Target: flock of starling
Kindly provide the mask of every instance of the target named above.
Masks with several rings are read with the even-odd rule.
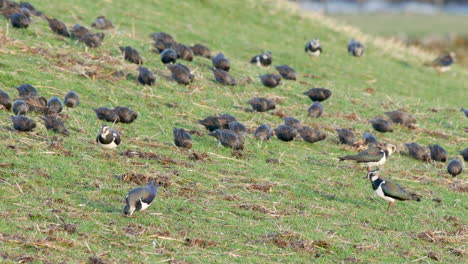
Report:
[[[19,95],[13,102],[5,91],[0,90],[0,108],[15,113],[11,118],[14,130],[24,132],[32,131],[36,126],[36,122],[26,116],[33,112],[39,113],[47,129],[67,136],[71,133],[65,128],[61,112],[64,105],[70,109],[80,105],[79,95],[75,92],[71,91],[66,94],[63,101],[58,97],[54,96],[48,100],[40,95],[35,87],[29,84],[23,84],[16,87]],[[179,61],[193,61],[195,56],[211,59],[212,63],[211,70],[216,81],[221,84],[233,86],[237,85],[236,79],[230,74],[231,64],[228,58],[221,52],[213,55],[208,47],[202,44],[187,46],[177,42],[169,33],[158,32],[151,35],[155,51],[159,53],[161,62],[166,65],[174,80],[181,85],[188,85],[195,80],[195,76],[191,70]],[[377,196],[389,202],[389,208],[397,200],[413,200],[420,201],[420,196],[409,192],[390,180],[381,178],[378,171],[371,168],[382,166],[398,148],[392,144],[380,142],[371,133],[364,133],[363,139],[368,148],[356,154],[346,155],[338,159],[343,161],[348,160],[367,165],[367,175]],[[26,2],[17,3],[9,0],[2,0],[0,4],[0,12],[9,20],[14,28],[28,28],[32,16],[38,16],[46,19],[53,32],[64,37],[77,39],[91,49],[100,46],[106,34],[100,32],[94,33],[84,26],[77,24],[69,31],[66,25],[56,18],[51,18],[35,9],[32,5]],[[248,132],[246,126],[229,113],[205,117],[199,121],[221,145],[232,149],[234,153],[242,152]],[[303,125],[297,118],[283,117],[284,123],[273,129],[267,124],[263,124],[256,128],[254,134],[255,139],[268,142],[274,135],[278,139],[286,142],[301,138],[306,142],[313,143],[327,139],[327,135],[324,131]],[[153,201],[157,194],[157,184],[151,181],[147,186],[135,188],[127,194],[124,214],[130,216],[136,211],[145,210]],[[383,133],[393,132],[393,126],[398,125],[413,129],[417,127],[416,119],[410,114],[400,111],[385,112],[387,119],[377,118],[369,121],[375,131]],[[113,123],[131,123],[137,119],[138,113],[128,107],[118,106],[114,108],[99,107],[94,109],[97,119]],[[429,145],[429,151],[416,143],[405,144],[409,154],[416,159],[428,162],[447,162],[449,153],[440,145]],[[143,66],[144,62],[142,57],[136,49],[127,46],[119,48],[125,60],[138,65],[138,82],[143,85],[153,85],[156,81],[156,74]],[[331,97],[332,91],[325,88],[313,88],[303,93],[313,102],[307,110],[308,117],[320,118],[325,110],[322,102]],[[259,76],[260,81],[265,87],[276,88],[283,80],[296,81],[296,71],[288,65],[274,66],[278,73],[267,73]],[[121,143],[121,133],[107,125],[102,125],[96,140],[97,145],[103,149],[115,150]],[[253,112],[265,112],[275,109],[277,101],[266,98],[255,97],[247,102],[251,107]],[[189,150],[192,146],[192,138],[189,132],[182,128],[174,128],[173,133],[175,146]],[[336,129],[339,143],[361,148],[355,135],[349,128]],[[250,63],[267,68],[272,65],[273,57],[272,52],[266,51],[251,58]],[[446,71],[455,61],[454,53],[437,59],[431,65],[440,71]],[[319,39],[313,39],[305,44],[305,52],[313,57],[318,57],[323,52]],[[347,49],[350,55],[359,57],[364,55],[365,48],[363,44],[353,39],[348,42]],[[463,172],[462,160],[453,159],[448,162],[447,171],[454,177]],[[100,15],[90,26],[96,29],[102,30],[113,28],[112,22]],[[466,162],[468,158],[468,148],[460,152]],[[462,109],[463,113],[468,116],[468,110]]]

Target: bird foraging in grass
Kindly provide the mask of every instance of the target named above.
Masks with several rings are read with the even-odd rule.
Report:
[[[287,80],[296,80],[296,73],[294,69],[287,65],[278,65],[280,66],[275,66],[275,67],[279,73],[282,77],[283,78]]]
[[[318,57],[321,54],[322,50],[322,48],[319,39],[315,38],[310,41],[306,43],[305,48],[305,52],[310,56]]]
[[[233,131],[225,129],[218,129],[208,134],[211,136],[215,137],[223,146],[232,148],[234,150],[243,150],[244,146],[244,143],[242,139]]]
[[[9,94],[2,90],[0,90],[0,110],[3,109],[10,110],[12,106],[11,101]]]
[[[116,123],[120,121],[120,118],[118,114],[112,109],[104,107],[100,107],[98,108],[92,110],[94,110],[96,114],[98,119],[110,122],[112,122]]]
[[[93,33],[90,30],[83,26],[79,24],[75,24],[73,28],[71,30],[71,37],[78,39],[82,39],[85,35]]]
[[[461,161],[457,159],[452,159],[449,163],[447,167],[447,170],[449,174],[453,177],[455,177],[463,172],[463,165]]]
[[[120,50],[124,56],[124,59],[132,63],[139,65],[143,64],[143,60],[138,51],[135,49],[129,46],[125,46],[127,47],[119,47]]]
[[[79,96],[76,92],[72,91],[71,91],[66,94],[64,99],[64,103],[67,107],[72,108],[76,107],[80,104],[80,100]]]
[[[370,133],[366,132],[365,132],[362,137],[366,145],[371,146],[377,146],[378,142],[378,141],[375,137],[375,136]]]
[[[308,115],[309,117],[313,117],[317,118],[321,116],[323,113],[324,109],[321,103],[317,101],[310,105],[310,106],[307,111],[308,111]]]
[[[177,54],[174,50],[170,49],[165,49],[161,52],[160,57],[161,55],[161,62],[162,60],[163,64],[167,64],[172,63],[170,64],[175,64],[178,58]]]
[[[421,201],[421,196],[407,191],[394,182],[390,180],[386,179],[381,179],[379,176],[379,170],[368,171],[367,178],[371,181],[372,187],[376,195],[384,200],[388,201],[388,205],[387,210],[391,207],[393,212],[395,208],[395,201],[397,200],[401,201],[412,200],[419,202]]]
[[[309,127],[305,126],[298,129],[298,131],[303,140],[310,143],[314,143],[320,141],[325,140],[327,136],[325,132]]]
[[[263,141],[268,141],[272,135],[272,131],[270,126],[266,124],[262,124],[256,129],[254,135],[256,139]]]
[[[332,94],[331,90],[324,88],[312,88],[306,92],[303,93],[303,94],[308,96],[313,102],[317,102],[315,101],[321,102],[329,98]]]
[[[468,161],[468,148],[463,149],[465,150],[459,152],[459,154],[463,157],[464,161]]]
[[[415,118],[410,114],[402,111],[392,111],[390,112],[385,112],[386,115],[390,118],[393,123],[400,124],[409,128],[416,128],[417,126],[417,122]]]
[[[279,125],[274,131],[278,139],[286,142],[294,140],[294,138],[296,138],[298,134],[296,128],[286,125]]]
[[[393,132],[393,130],[391,122],[388,121],[380,118],[376,118],[368,121],[372,124],[372,126],[376,131],[384,133],[387,132]]]
[[[217,69],[221,69],[227,72],[230,70],[230,62],[225,56],[223,53],[218,53],[216,56],[212,57],[212,59],[213,67]]]
[[[37,96],[39,95],[37,89],[31,85],[29,84],[22,84],[17,87],[16,88],[18,92],[20,97]]]
[[[191,83],[194,80],[195,76],[193,75],[188,67],[180,63],[179,63],[172,65],[173,64],[168,64],[167,66],[171,72],[172,76],[172,77],[176,82],[180,84],[187,85]]]
[[[157,194],[158,189],[158,185],[154,181],[150,181],[146,186],[142,187],[138,187],[131,190],[127,195],[125,199],[126,204],[123,210],[125,216],[130,216],[136,211],[143,211],[147,209],[153,202]]]
[[[69,136],[70,133],[69,132],[66,128],[62,120],[56,116],[48,115],[39,118],[45,122],[45,127],[49,130],[51,130],[57,133],[64,134],[62,135]]]
[[[436,145],[430,145],[428,146],[430,150],[430,156],[433,161],[444,162],[446,162],[448,158],[448,154],[446,150],[442,147],[440,145],[434,144]]]
[[[106,150],[112,150],[116,148],[120,145],[121,142],[120,133],[106,125],[102,125],[101,129],[96,139],[96,141],[99,147]]]
[[[192,138],[190,134],[184,129],[183,128],[179,129],[178,128],[174,128],[173,131],[174,138],[174,142],[177,147],[189,149],[192,148]]]
[[[261,54],[254,56],[250,61],[250,63],[255,64],[258,66],[262,66],[266,67],[271,65],[272,61],[272,54],[270,51],[266,51]]]
[[[195,56],[201,56],[206,58],[211,59],[211,53],[210,49],[206,46],[201,44],[195,44],[194,46],[190,47],[192,51]]]
[[[272,100],[266,98],[258,97],[254,97],[254,98],[248,101],[247,103],[251,105],[252,109],[257,112],[265,112],[276,108],[276,102]]]
[[[464,113],[465,117],[467,117],[468,119],[468,109],[461,108],[461,110],[460,111]]]
[[[430,155],[423,146],[418,145],[420,144],[414,143],[405,143],[405,145],[408,151],[409,156],[410,155],[414,158],[418,160],[426,161],[426,162],[430,161],[431,158]]]
[[[131,123],[137,119],[138,115],[138,113],[130,108],[128,107],[124,107],[118,106],[113,109],[113,110],[119,117],[119,122],[124,123]]]
[[[143,67],[138,67],[139,75],[137,79],[140,84],[144,85],[148,85],[150,86],[154,84],[156,80],[156,77],[154,73],[147,68]]]
[[[50,29],[55,33],[62,36],[66,37],[70,37],[70,33],[69,33],[67,28],[65,24],[61,21],[57,19],[53,18],[46,17],[46,19],[48,22]]]
[[[13,128],[18,131],[23,132],[28,132],[33,130],[36,126],[36,125],[35,121],[25,116],[19,115],[17,116],[11,116],[10,119],[12,120],[13,124]]]
[[[111,21],[109,20],[104,16],[98,16],[95,21],[91,24],[91,27],[93,27],[97,29],[105,30],[106,29],[110,29],[114,27]]]
[[[81,41],[85,43],[87,47],[94,48],[96,48],[100,46],[105,36],[105,34],[101,32],[100,32],[93,34],[89,33],[83,36],[80,40]]]
[[[174,50],[177,54],[178,58],[179,58],[186,61],[192,61],[193,59],[193,53],[191,49],[187,46],[180,43],[176,43],[173,47]]]
[[[18,28],[28,28],[31,22],[30,16],[26,13],[25,15],[25,12],[20,12],[22,13],[15,13],[10,16],[10,20],[13,27]]]
[[[363,44],[353,39],[352,39],[348,42],[348,46],[347,46],[349,54],[355,56],[355,57],[359,57],[363,56],[365,48]]]
[[[282,78],[281,75],[277,74],[265,74],[260,76],[259,76],[261,81],[263,85],[270,88],[274,88],[278,86],[280,83]]]
[[[29,106],[25,101],[21,100],[16,100],[13,104],[13,111],[15,115],[26,115],[26,114],[29,110]]]
[[[50,115],[56,115],[61,112],[63,108],[63,104],[60,98],[56,96],[53,96],[47,103],[47,113]]]
[[[354,134],[351,130],[345,128],[343,129],[336,129],[336,131],[338,134],[339,143],[344,144],[346,144],[352,146],[355,144],[356,140],[356,138]]]
[[[234,77],[227,72],[221,69],[211,68],[213,69],[211,69],[214,75],[216,81],[222,84],[223,85],[235,86],[237,83]]]
[[[365,163],[367,166],[367,170],[370,171],[371,167],[375,166],[379,167],[385,163],[388,159],[396,150],[396,146],[391,144],[386,144],[383,146],[372,146],[365,150],[357,154],[344,156],[339,158],[340,161],[348,160],[352,160],[358,163]]]

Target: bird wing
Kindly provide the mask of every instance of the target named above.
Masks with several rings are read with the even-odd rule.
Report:
[[[343,157],[343,159],[356,160],[354,161],[361,162],[376,162],[380,161],[383,157],[385,153],[381,150],[377,148],[370,148],[366,150],[354,155],[348,155]]]
[[[381,185],[383,191],[385,195],[398,200],[412,200],[412,196],[405,190],[397,184],[391,181],[387,180],[385,180]]]

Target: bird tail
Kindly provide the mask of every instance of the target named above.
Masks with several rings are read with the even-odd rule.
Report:
[[[347,160],[347,156],[342,156],[344,157],[339,157],[339,161],[342,161]]]

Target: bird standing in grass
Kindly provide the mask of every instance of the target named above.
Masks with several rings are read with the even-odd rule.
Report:
[[[0,109],[5,109],[9,111],[10,110],[12,106],[11,101],[9,94],[2,90],[0,90]]]
[[[79,96],[76,92],[72,91],[71,91],[66,94],[64,99],[64,103],[67,107],[72,108],[76,107],[80,104],[80,100]]]
[[[113,129],[106,125],[102,125],[101,129],[96,139],[96,141],[99,147],[106,150],[112,150],[116,148],[117,148],[119,144],[120,146],[121,140],[119,132]]]
[[[365,132],[362,137],[366,145],[371,146],[377,146],[378,142],[378,141],[375,137],[375,136],[370,133],[366,132]]]
[[[221,69],[227,72],[230,70],[230,63],[223,53],[218,53],[216,56],[212,57],[212,59],[213,67],[217,69]]]
[[[309,117],[313,117],[317,118],[321,116],[323,113],[324,109],[321,103],[317,101],[310,105],[310,107],[308,109],[308,115]]]
[[[26,28],[30,25],[31,21],[31,20],[28,14],[19,13],[15,13],[10,16],[10,18],[11,24],[16,28]]]
[[[282,78],[281,75],[277,74],[265,74],[260,76],[260,79],[263,85],[270,88],[274,88],[278,86],[280,83]]]
[[[26,114],[29,110],[29,106],[25,101],[21,100],[16,100],[13,104],[13,111],[15,115],[26,115]]]
[[[310,143],[314,143],[326,139],[327,136],[325,132],[306,126],[299,128],[298,131],[303,140]]]
[[[11,116],[10,119],[12,120],[13,124],[13,128],[18,131],[24,132],[28,132],[33,130],[36,126],[36,124],[34,120],[28,118],[28,117],[20,115],[16,116]]]
[[[156,80],[156,77],[154,73],[147,68],[143,67],[138,67],[139,75],[137,79],[139,83],[144,85],[148,85],[150,86],[154,84]]]
[[[237,134],[233,131],[226,129],[218,129],[208,134],[211,136],[215,137],[223,146],[232,148],[234,150],[243,150],[244,146],[244,143]]]
[[[177,54],[174,50],[170,49],[165,49],[161,52],[160,57],[161,55],[161,62],[162,60],[163,64],[167,64],[172,63],[170,64],[175,64],[178,58]]]
[[[294,69],[287,65],[277,65],[279,66],[275,66],[275,67],[279,73],[282,77],[283,78],[287,80],[296,80],[296,73]]]
[[[322,48],[319,39],[315,38],[310,41],[306,43],[305,48],[305,52],[312,57],[312,56],[317,57],[321,54],[322,50]]]
[[[378,169],[367,173],[367,178],[371,181],[372,187],[376,195],[381,198],[389,202],[388,204],[387,211],[392,205],[392,212],[395,208],[395,200],[403,201],[408,200],[413,200],[419,202],[421,201],[421,196],[413,193],[410,193],[401,187],[397,184],[390,180],[380,178]]]
[[[62,135],[69,136],[70,133],[69,132],[66,128],[62,120],[56,116],[48,115],[39,118],[45,122],[45,127],[49,130],[51,130],[57,133],[64,134]]]
[[[417,122],[415,118],[410,114],[402,111],[392,111],[390,112],[385,112],[386,115],[390,118],[393,123],[400,124],[409,128],[416,128],[417,126]]]
[[[254,135],[256,139],[263,141],[268,141],[270,138],[272,134],[272,131],[270,126],[266,124],[262,124],[256,129]]]
[[[336,131],[338,134],[339,143],[344,144],[346,144],[352,146],[355,144],[356,140],[356,138],[354,134],[351,130],[345,128],[343,129],[336,129]]]
[[[104,16],[98,16],[96,20],[92,23],[91,27],[93,27],[97,29],[106,30],[104,29],[109,29],[113,28],[113,25],[111,21],[109,20]]]
[[[423,146],[418,145],[420,144],[414,143],[405,143],[405,145],[408,151],[409,156],[410,155],[414,158],[418,160],[426,161],[426,162],[430,161],[431,158],[430,155]]]
[[[177,147],[189,149],[192,148],[192,138],[190,134],[184,129],[183,128],[179,129],[178,128],[174,128],[173,131],[174,138],[174,142]]]
[[[69,33],[67,28],[65,24],[61,21],[57,19],[53,18],[46,17],[46,19],[48,22],[50,29],[55,33],[62,36],[66,37],[70,37],[70,33]]]
[[[192,61],[193,59],[193,52],[189,47],[185,45],[180,43],[176,43],[173,47],[174,50],[179,58],[186,61]]]
[[[267,67],[271,65],[272,61],[272,54],[270,51],[266,51],[261,54],[254,56],[250,61],[250,63],[255,64],[258,66],[262,66]]]
[[[454,52],[450,52],[449,54],[441,56],[437,58],[429,64],[429,65],[433,67],[439,72],[445,72],[451,69],[451,67],[456,61],[456,57]]]
[[[188,67],[182,64],[178,63],[174,65],[170,64],[167,65],[167,66],[171,72],[172,76],[172,77],[177,83],[181,84],[186,85],[190,84],[193,80],[195,76],[193,75]]]
[[[81,40],[85,35],[90,34],[91,34],[91,31],[85,27],[79,24],[75,24],[73,28],[71,30],[71,37]]]
[[[100,46],[105,36],[105,34],[101,32],[100,32],[93,34],[89,33],[83,36],[80,40],[81,41],[85,43],[87,47],[94,48],[96,48]]]
[[[389,132],[393,132],[393,130],[391,122],[388,121],[380,118],[376,118],[368,121],[373,125],[373,127],[376,131],[384,133]]]
[[[366,163],[368,172],[370,171],[372,166],[376,166],[379,167],[385,163],[388,159],[396,150],[396,146],[391,144],[386,144],[382,147],[376,147],[372,146],[365,150],[357,154],[344,156],[339,158],[340,161],[348,160],[352,160],[358,163]]]
[[[206,58],[211,59],[211,52],[209,48],[204,45],[200,44],[195,44],[194,46],[190,47],[194,55],[199,56],[205,57]]]
[[[143,60],[138,51],[135,49],[129,46],[125,46],[127,47],[119,47],[120,50],[124,56],[124,59],[132,63],[139,65],[143,64]]]
[[[280,125],[274,130],[277,137],[279,139],[286,142],[294,140],[298,134],[296,128],[286,125]]]
[[[138,113],[130,108],[128,107],[124,107],[118,106],[113,109],[113,110],[119,117],[119,122],[124,123],[131,123],[137,119],[138,115]]]
[[[136,211],[143,211],[147,209],[153,202],[157,194],[158,188],[157,184],[154,181],[150,181],[146,186],[142,187],[138,187],[131,190],[127,195],[125,199],[126,204],[123,211],[126,216],[130,216]]]
[[[303,94],[308,96],[313,102],[317,102],[315,101],[321,102],[329,98],[332,94],[331,90],[324,88],[312,88],[306,92],[303,93]]]
[[[444,162],[446,162],[448,158],[448,154],[446,150],[442,147],[440,145],[434,144],[436,145],[430,145],[428,146],[430,150],[430,156],[433,161]]]
[[[214,75],[216,81],[222,84],[223,85],[235,86],[237,83],[234,77],[227,72],[221,69],[212,68],[212,71]]]
[[[348,52],[352,55],[356,57],[360,57],[363,56],[365,48],[364,49],[364,45],[357,41],[353,39],[351,39],[348,43]]]
[[[266,98],[258,97],[254,97],[254,98],[248,101],[247,103],[251,105],[252,109],[257,112],[265,112],[276,108],[276,102],[272,100]]]
[[[461,162],[457,159],[452,159],[449,163],[447,167],[447,170],[450,175],[452,175],[452,177],[455,177],[463,172],[463,166],[462,162]]]
[[[465,149],[459,152],[459,154],[463,157],[464,161],[468,161],[468,148],[465,148]]]
[[[461,110],[460,111],[464,113],[465,117],[467,117],[468,119],[468,109],[461,108]]]
[[[47,106],[47,113],[50,115],[56,115],[61,112],[63,108],[63,104],[60,98],[56,96],[54,96],[48,101]]]

